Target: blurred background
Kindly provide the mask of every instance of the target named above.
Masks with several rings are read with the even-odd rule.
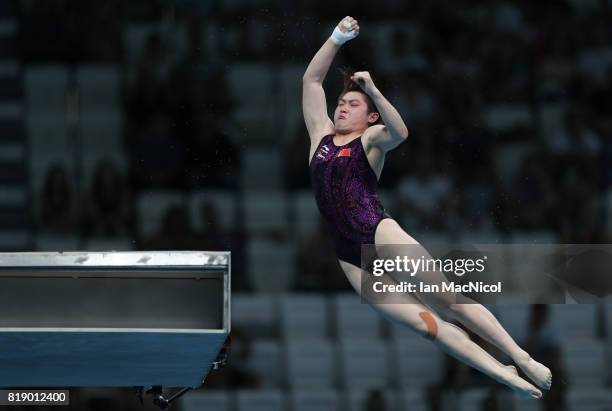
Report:
[[[418,241],[445,243],[610,243],[612,203],[612,0],[470,0],[444,1],[202,0],[149,1],[3,0],[0,6],[0,248],[5,251],[110,250],[232,250],[234,352],[231,366],[211,374],[205,388],[186,394],[178,410],[442,410],[558,410],[603,411],[612,409],[612,306],[499,305],[490,308],[527,351],[554,370],[553,390],[539,402],[522,403],[509,394],[508,390],[446,356],[429,343],[381,319],[353,293],[338,266],[329,237],[322,226],[310,188],[308,169],[309,142],[301,115],[301,77],[311,57],[345,14],[358,18],[362,34],[342,49],[328,76],[326,88],[330,110],[341,89],[340,66],[371,71],[378,86],[404,116],[412,136],[389,155],[380,182],[383,205]],[[143,409],[129,389],[74,389],[73,409]],[[506,362],[491,346],[486,349]]]

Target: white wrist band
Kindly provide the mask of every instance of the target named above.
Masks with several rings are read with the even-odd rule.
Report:
[[[356,37],[356,33],[355,32],[351,30],[351,31],[342,32],[339,28],[340,27],[336,26],[330,38],[334,43],[338,45],[342,45],[348,41]]]

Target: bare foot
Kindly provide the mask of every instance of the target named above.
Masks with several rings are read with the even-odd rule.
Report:
[[[508,383],[508,386],[522,398],[527,399],[538,399],[542,397],[542,392],[533,385],[519,376],[513,374]]]
[[[552,374],[549,368],[538,362],[529,357],[528,359],[519,361],[516,363],[534,383],[538,386],[543,389],[549,390],[551,386],[552,382]]]

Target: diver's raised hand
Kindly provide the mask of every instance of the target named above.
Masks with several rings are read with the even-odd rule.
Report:
[[[338,45],[342,45],[348,41],[353,39],[358,36],[359,32],[359,26],[357,20],[349,16],[347,16],[341,20],[335,28],[330,38],[334,43]]]

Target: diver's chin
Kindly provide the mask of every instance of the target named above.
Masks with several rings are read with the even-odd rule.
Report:
[[[345,134],[350,133],[350,129],[345,125],[341,124],[335,124],[335,125],[334,129],[336,134]]]

